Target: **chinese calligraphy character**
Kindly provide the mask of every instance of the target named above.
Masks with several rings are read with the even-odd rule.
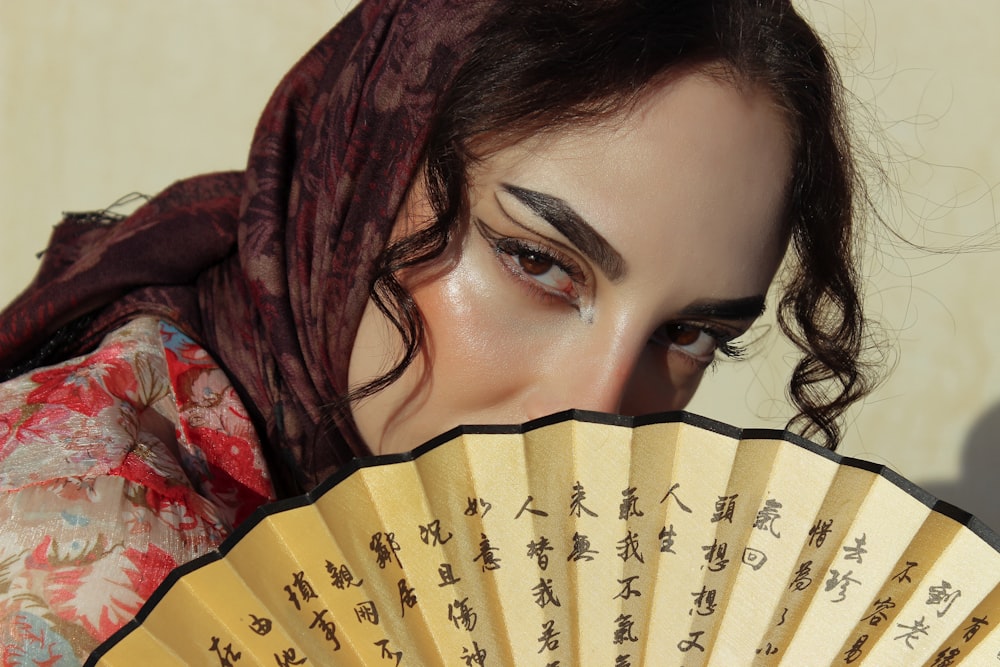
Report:
[[[792,582],[791,583],[788,588],[798,591],[804,591],[812,582],[811,573],[812,561],[810,560],[800,564]]]
[[[963,630],[963,638],[965,642],[971,641],[982,625],[988,625],[987,617],[986,615],[982,618],[973,617],[970,625]]]
[[[754,524],[754,528],[762,531],[767,530],[776,538],[780,538],[780,533],[776,531],[774,524],[781,516],[778,510],[782,509],[782,504],[775,499],[767,499],[764,506],[758,512]]]
[[[284,586],[284,590],[288,593],[289,601],[294,604],[297,610],[301,610],[300,601],[293,586],[296,587],[303,596],[303,603],[317,596],[309,583],[304,577],[304,572],[293,573],[293,583],[289,585]]]
[[[617,580],[619,583],[624,585],[623,589],[612,599],[616,599],[621,598],[627,600],[634,596],[641,596],[641,592],[632,588],[632,582],[640,577],[638,575],[634,575],[622,580]]]
[[[638,534],[628,530],[626,537],[617,542],[617,555],[626,563],[630,558],[634,558],[644,564],[644,559],[642,554],[639,550]]]
[[[538,637],[538,641],[541,645],[538,651],[539,654],[545,651],[553,651],[559,648],[559,641],[557,638],[560,633],[554,629],[555,621],[549,620],[543,623],[543,631],[542,636]]]
[[[873,604],[874,610],[871,614],[862,618],[861,621],[867,621],[870,626],[876,627],[888,618],[887,610],[893,609],[896,606],[890,595],[885,600],[879,599]]]
[[[696,648],[702,652],[704,652],[706,648],[697,642],[705,631],[697,631],[693,632],[689,632],[689,639],[680,641],[677,646],[680,651],[685,653],[695,648]]]
[[[676,533],[672,523],[669,528],[665,526],[659,533],[658,538],[660,541],[660,552],[665,553],[676,553],[673,549]]]
[[[843,550],[846,554],[843,560],[853,560],[860,564],[862,564],[863,555],[867,553],[867,549],[863,548],[866,543],[866,533],[863,533],[860,538],[854,537],[855,546],[844,546]]]
[[[384,639],[374,643],[375,646],[381,646],[381,656],[383,660],[390,660],[395,659],[396,666],[398,667],[403,656],[402,651],[393,652],[388,649],[389,639]]]
[[[767,556],[763,551],[749,547],[745,547],[741,561],[755,571],[760,570],[767,561]]]
[[[530,558],[536,558],[539,568],[544,571],[547,567],[549,558],[545,552],[554,550],[545,536],[539,536],[538,540],[529,542],[527,546],[527,556]]]
[[[461,600],[456,600],[448,605],[448,617],[457,629],[464,629],[467,631],[472,631],[476,624],[478,616],[473,610],[466,597]]]
[[[530,494],[520,509],[517,513],[514,518],[517,519],[526,511],[534,515],[546,517],[548,516],[548,513],[541,510],[532,509],[527,506],[534,500]]]
[[[479,514],[479,509],[481,506],[483,510],[481,516],[485,517],[486,513],[491,509],[492,505],[488,502],[481,498],[469,497],[467,500],[468,505],[464,513],[467,516],[474,516]]]
[[[412,608],[417,602],[417,598],[415,594],[415,588],[409,588],[405,579],[405,578],[399,580],[397,585],[401,607],[401,617],[405,616],[405,608]]]
[[[448,563],[441,563],[438,569],[438,573],[441,579],[441,583],[438,584],[438,587],[443,587],[454,584],[461,580],[461,578],[455,578],[452,565]]]
[[[902,571],[896,574],[891,578],[895,579],[898,583],[903,583],[904,581],[908,583],[913,583],[909,575],[909,572],[912,568],[917,566],[919,564],[917,562],[907,561],[906,566]]]
[[[920,635],[928,635],[929,626],[925,623],[924,616],[915,621],[912,625],[908,626],[897,622],[897,627],[901,628],[908,631],[898,636],[894,637],[894,640],[904,639],[907,648],[913,649],[911,642],[919,638]]]
[[[472,665],[476,665],[479,667],[483,667],[488,653],[483,649],[479,649],[477,642],[473,641],[473,649],[471,650],[463,646],[463,652],[461,658],[465,663],[467,667],[472,667]]]
[[[275,653],[273,655],[277,663],[278,667],[290,667],[293,665],[299,665],[303,664],[307,661],[307,657],[303,657],[299,660],[296,660],[297,656],[295,648],[291,647],[282,652],[281,656]]]
[[[715,511],[711,519],[711,523],[717,523],[725,520],[732,523],[735,507],[736,500],[739,494],[735,494],[728,496],[719,496],[715,503]]]
[[[715,600],[716,596],[716,589],[707,589],[704,585],[701,590],[690,594],[694,597],[694,608],[689,610],[689,615],[696,611],[699,616],[707,616],[711,615],[715,612],[717,605]]]
[[[728,565],[729,561],[726,556],[728,546],[726,542],[720,543],[716,540],[713,540],[713,544],[701,547],[706,553],[704,558],[709,563],[708,567],[709,571],[718,572],[722,570]]]
[[[637,503],[638,499],[635,495],[636,487],[631,487],[622,492],[623,498],[619,510],[619,519],[626,520],[632,516],[644,516],[643,512],[637,508]]]
[[[687,513],[692,513],[691,509],[683,503],[675,493],[676,489],[678,489],[680,485],[679,483],[674,483],[669,489],[661,500],[660,504],[664,503],[668,497],[672,497],[677,503],[681,510]]]
[[[586,493],[581,483],[578,480],[573,487],[573,493],[570,506],[570,515],[574,515],[578,517],[582,516],[582,511],[593,517],[597,517],[598,515],[583,505],[583,501],[586,497]]]
[[[358,587],[362,585],[363,580],[354,581],[354,577],[345,563],[338,566],[328,560],[326,562],[326,571],[330,574],[331,580],[331,585],[341,590],[345,589],[352,586]]]
[[[305,577],[303,570],[293,574],[293,581],[292,585],[286,585],[284,589],[288,592],[290,601],[294,603],[297,610],[301,609],[299,602],[296,598],[295,592],[292,589],[293,586],[297,589],[303,603],[307,602],[318,597],[310,583]]]
[[[595,559],[589,554],[594,554],[599,553],[595,550],[590,549],[591,545],[589,539],[586,535],[582,535],[576,532],[573,537],[574,544],[571,552],[566,561],[571,560],[575,562],[582,560],[591,561]]]
[[[620,645],[626,641],[633,642],[637,642],[638,638],[632,635],[632,630],[634,623],[631,614],[620,614],[616,619],[617,627],[614,633],[613,644]]]
[[[220,649],[219,645],[220,641],[219,637],[211,636],[212,643],[209,651],[215,652],[219,660],[220,667],[234,667],[234,663],[240,660],[241,656],[241,652],[234,652],[231,643]]]
[[[947,603],[942,610],[936,612],[937,617],[940,618],[944,616],[950,608],[953,603],[961,596],[961,591],[957,589],[950,591],[952,586],[949,582],[942,580],[941,586],[929,586],[927,605],[941,605]]]
[[[544,608],[547,604],[552,604],[557,607],[561,605],[551,586],[552,580],[540,578],[539,583],[532,588],[534,598],[539,607]]]
[[[617,655],[614,667],[632,667],[630,660],[630,654]]]
[[[368,600],[357,603],[353,609],[359,623],[367,621],[373,625],[379,625],[379,616],[377,608],[373,600]]]
[[[368,548],[376,555],[376,561],[380,569],[384,569],[388,563],[394,559],[399,567],[403,567],[398,557],[399,545],[395,538],[394,533],[388,532],[383,534],[381,531],[373,534]],[[383,538],[386,540],[383,544]]]
[[[953,665],[956,659],[960,654],[961,650],[957,648],[953,648],[949,646],[938,653],[935,658],[930,667],[949,667]]]
[[[869,635],[863,634],[857,639],[848,651],[844,653],[845,663],[847,664],[851,664],[857,661],[863,654],[863,646],[869,640]]]
[[[314,612],[314,619],[308,628],[312,629],[317,628],[324,634],[326,640],[334,642],[334,646],[333,651],[340,650],[340,643],[336,636],[336,628],[335,623],[331,620],[327,620],[323,617],[329,612],[326,608],[320,612]]]
[[[819,520],[809,529],[809,545],[820,548],[831,531],[833,519],[827,521]]]
[[[419,526],[419,532],[421,541],[425,544],[431,546],[443,545],[453,537],[450,531],[447,537],[442,538],[440,520],[436,519],[426,525]]]
[[[252,620],[251,624],[247,627],[260,636],[266,636],[272,629],[272,623],[271,619],[264,617],[259,618],[255,615],[251,613],[250,616]]]
[[[825,590],[830,591],[840,585],[839,598],[831,600],[834,602],[842,602],[846,597],[846,592],[850,584],[860,584],[860,581],[851,577],[853,570],[848,571],[842,575],[836,569],[830,569],[830,577],[825,584]]]
[[[500,548],[491,546],[490,541],[484,533],[481,533],[481,541],[479,546],[480,552],[473,560],[473,562],[482,559],[482,572],[498,570],[500,567],[500,558],[496,557],[495,552]]]

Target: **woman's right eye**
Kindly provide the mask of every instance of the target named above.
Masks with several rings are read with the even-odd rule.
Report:
[[[481,220],[475,219],[475,225],[482,236],[489,243],[502,267],[534,296],[562,301],[578,308],[580,300],[580,287],[586,283],[583,273],[575,262],[558,251],[531,240],[501,235],[485,225]]]
[[[523,240],[510,238],[500,238],[493,243],[502,265],[530,288],[542,291],[546,295],[558,297],[576,306],[579,299],[576,281],[570,273],[571,269],[567,268],[564,261],[555,257],[551,253]]]

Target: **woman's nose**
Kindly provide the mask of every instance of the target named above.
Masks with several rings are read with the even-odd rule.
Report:
[[[558,356],[558,367],[549,367],[543,372],[538,374],[525,394],[525,414],[529,420],[567,409],[579,409],[614,413],[619,411],[629,383],[642,350],[635,342],[628,343],[620,337],[610,338],[582,349],[568,349]]]

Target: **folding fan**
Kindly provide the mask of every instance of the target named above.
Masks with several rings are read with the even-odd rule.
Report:
[[[132,622],[90,656],[93,665],[353,665],[364,666],[649,665],[905,665],[1000,664],[1000,554],[997,537],[976,520],[942,503],[880,466],[838,456],[785,432],[739,430],[682,412],[641,419],[572,411],[517,427],[458,428],[408,455],[358,461],[308,496],[268,507],[213,553],[174,572]]]

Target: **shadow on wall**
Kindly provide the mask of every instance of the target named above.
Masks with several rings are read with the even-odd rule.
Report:
[[[923,488],[935,496],[975,515],[995,531],[1000,533],[1000,404],[996,404],[976,422],[965,442],[961,475],[958,481],[920,484]]]

